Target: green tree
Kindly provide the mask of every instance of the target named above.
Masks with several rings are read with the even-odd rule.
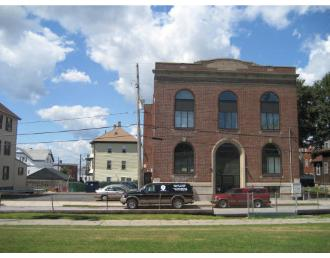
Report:
[[[311,144],[318,147],[322,146],[323,142],[330,139],[330,72],[324,76],[322,80],[316,82],[311,86],[305,85],[303,80],[298,80],[297,86],[298,100],[299,142],[301,144],[299,145],[304,147]]]

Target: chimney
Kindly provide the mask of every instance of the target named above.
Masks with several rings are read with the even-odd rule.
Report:
[[[121,121],[118,121],[118,127],[121,127]]]

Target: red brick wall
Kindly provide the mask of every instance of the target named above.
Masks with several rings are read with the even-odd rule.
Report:
[[[295,86],[277,85],[230,84],[222,83],[203,83],[165,82],[156,80],[154,88],[154,115],[150,112],[145,113],[145,132],[163,140],[155,141],[148,138],[144,138],[144,148],[152,147],[152,157],[153,177],[159,178],[163,181],[173,181],[174,149],[184,136],[187,141],[193,145],[195,156],[195,174],[186,180],[197,182],[212,182],[212,150],[217,142],[225,137],[237,140],[245,148],[246,158],[246,167],[247,175],[246,182],[291,182],[289,171],[289,128],[291,128],[292,142],[292,172],[294,178],[299,178],[298,128],[297,113],[297,95]],[[195,128],[191,130],[182,130],[174,129],[174,105],[176,92],[182,89],[188,89],[195,95]],[[218,97],[220,93],[229,90],[236,94],[238,99],[238,131],[227,131],[218,129]],[[260,96],[267,91],[271,91],[277,94],[280,100],[280,130],[276,132],[265,132],[261,130],[260,119]],[[278,145],[281,151],[282,177],[262,177],[262,147],[269,142]],[[151,132],[147,128],[153,119],[156,129]],[[148,112],[151,107],[147,107]]]

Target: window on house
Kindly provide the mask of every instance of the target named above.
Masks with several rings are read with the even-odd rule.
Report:
[[[24,173],[24,168],[22,167],[18,167],[18,176],[22,176]]]
[[[175,128],[194,128],[194,98],[191,92],[186,90],[181,90],[176,94],[175,101]]]
[[[107,182],[111,182],[111,177],[107,177],[106,180]]]
[[[122,146],[122,153],[126,153],[127,151],[127,150],[126,146]]]
[[[121,182],[125,182],[126,180],[126,178],[125,177],[121,177]]]
[[[108,160],[107,163],[107,169],[110,170],[112,169],[112,164],[111,160]]]
[[[3,166],[2,180],[9,180],[9,166]]]
[[[0,139],[0,156],[1,154],[2,148],[1,141]]]
[[[280,125],[279,118],[279,100],[278,96],[274,93],[270,92],[267,92],[261,96],[261,128],[267,130],[275,130],[279,129],[279,123]]]
[[[8,155],[9,156],[11,152],[11,143],[7,141],[5,141],[4,144],[4,155]]]
[[[126,170],[126,161],[122,161],[121,168],[122,166],[122,170]]]
[[[262,173],[268,175],[277,175],[281,173],[281,157],[280,150],[273,144],[267,144],[263,147],[262,154]]]
[[[174,173],[182,174],[187,173],[193,173],[194,171],[194,153],[193,149],[191,145],[187,143],[180,143],[176,146],[174,154]]]
[[[6,121],[5,130],[9,132],[13,131],[12,130],[12,120],[13,122],[12,118],[8,117],[6,117]]]
[[[127,177],[129,178],[126,178],[127,183],[128,182],[131,182],[132,181],[131,178]]]
[[[321,175],[321,168],[320,164],[317,164],[315,168],[316,175],[319,176]]]
[[[224,129],[235,129],[238,127],[237,124],[237,98],[235,94],[229,91],[224,91],[226,92],[221,93],[219,97],[219,107],[218,105],[219,113],[219,128]]]
[[[0,129],[2,129],[3,119],[3,115],[1,113],[0,115]]]
[[[107,152],[110,153],[112,153],[112,147],[108,147],[108,148]]]

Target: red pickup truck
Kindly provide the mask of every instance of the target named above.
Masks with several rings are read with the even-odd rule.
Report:
[[[249,204],[253,204],[255,208],[268,207],[270,206],[270,195],[266,188],[233,188],[225,193],[221,193],[213,195],[212,203],[217,207],[224,208],[229,207],[240,206],[247,207],[247,194],[249,194]]]

